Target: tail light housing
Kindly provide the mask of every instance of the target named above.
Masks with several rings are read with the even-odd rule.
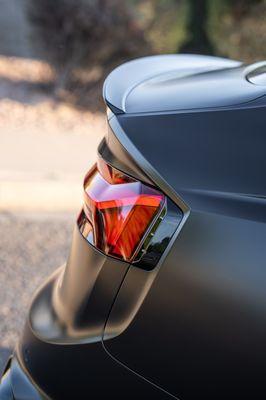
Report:
[[[87,174],[84,181],[84,205],[78,219],[79,228],[84,237],[99,250],[108,255],[130,263],[138,264],[144,268],[151,269],[156,265],[161,255],[182,218],[182,211],[175,205],[158,189],[147,185],[125,174],[108,164],[100,157],[97,162]],[[173,215],[173,205],[175,210]]]

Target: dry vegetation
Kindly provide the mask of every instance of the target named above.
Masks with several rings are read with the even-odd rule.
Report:
[[[215,40],[217,52],[230,58],[242,60],[246,62],[253,62],[266,59],[266,0],[256,1],[247,1],[246,8],[242,9],[238,6],[233,8],[226,8],[213,20],[211,32]]]

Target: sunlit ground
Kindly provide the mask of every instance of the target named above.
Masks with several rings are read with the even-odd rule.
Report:
[[[52,83],[52,74],[48,65],[44,62],[26,59],[2,57],[0,59],[0,177],[0,210],[16,211],[25,210],[68,211],[75,208],[80,203],[83,177],[95,158],[98,144],[106,130],[106,123],[104,114],[100,111],[93,111],[83,108],[76,107],[68,102],[69,94],[66,101],[62,98],[58,99],[55,95]]]

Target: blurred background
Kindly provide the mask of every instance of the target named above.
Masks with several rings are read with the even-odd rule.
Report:
[[[132,58],[151,54],[172,53],[197,53],[217,55],[250,62],[265,58],[266,17],[266,2],[262,0],[78,0],[0,0],[1,9],[0,22],[0,46],[1,62],[0,66],[1,88],[1,97],[15,99],[16,95],[15,90],[22,89],[17,99],[22,102],[39,103],[49,96],[58,104],[63,103],[88,111],[96,112],[104,110],[100,95],[103,80],[110,70],[122,62]],[[8,90],[8,83],[13,84],[13,92]]]
[[[95,159],[97,145],[105,132],[105,109],[101,97],[102,83],[107,74],[117,65],[127,60],[144,55],[168,53],[197,53],[215,55],[241,60],[248,63],[266,59],[266,0],[37,0],[0,0],[0,234],[0,368],[17,340],[32,293],[44,278],[65,260],[71,238],[71,230],[82,200],[82,178]]]

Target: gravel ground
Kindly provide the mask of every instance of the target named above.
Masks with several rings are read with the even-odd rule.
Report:
[[[71,239],[71,234],[75,217],[73,214],[37,215],[22,215],[18,216],[7,213],[0,213],[0,230],[1,234],[0,247],[0,359],[0,371],[12,350],[23,327],[26,314],[29,303],[34,292],[40,284],[52,271],[63,263],[67,256]]]

